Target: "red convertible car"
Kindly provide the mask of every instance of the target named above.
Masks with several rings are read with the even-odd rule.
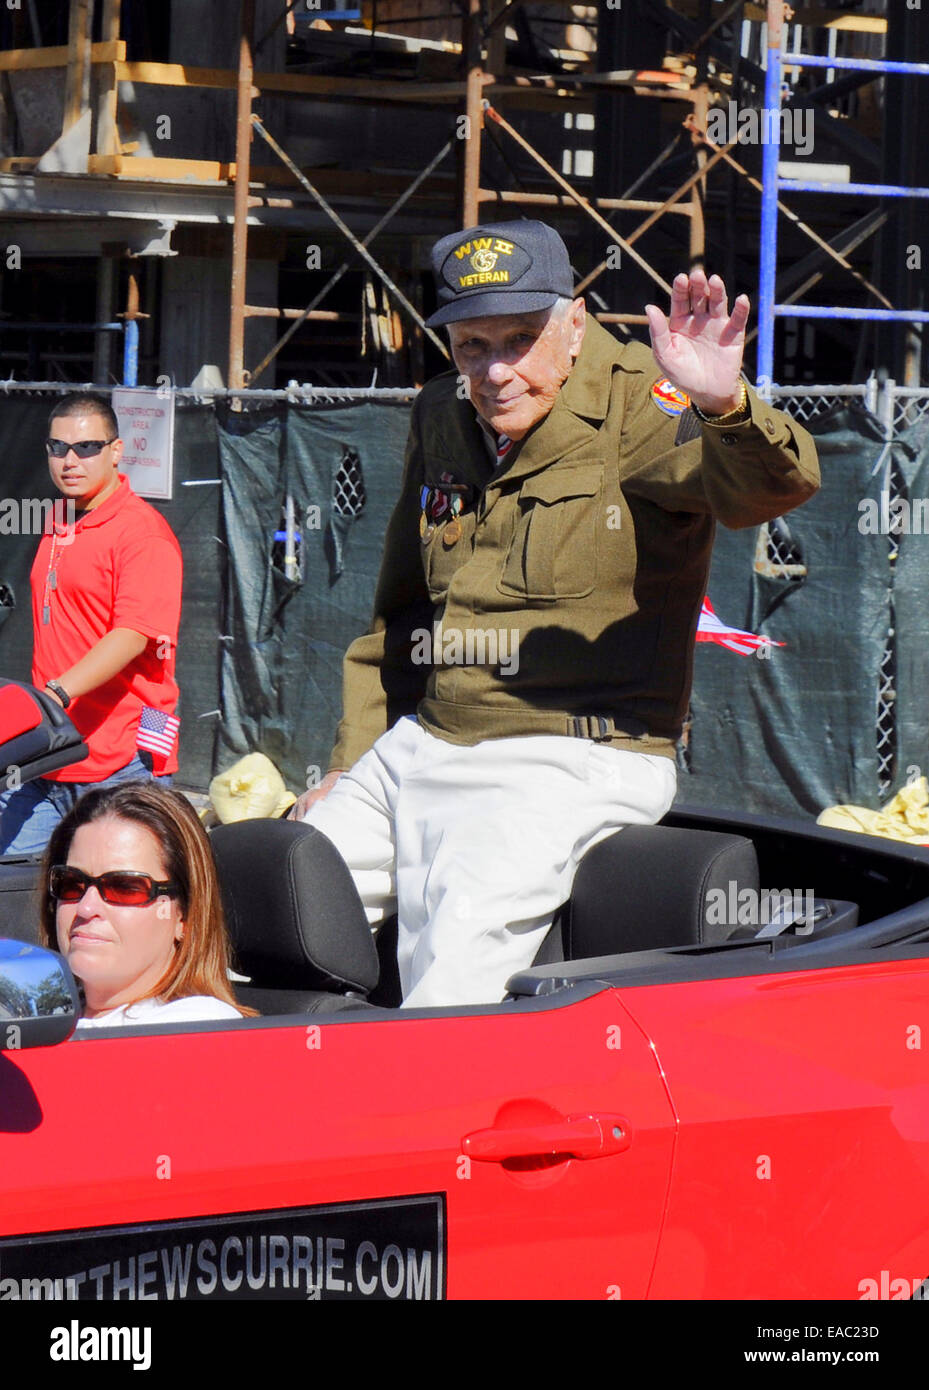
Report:
[[[929,1266],[929,852],[784,821],[675,810],[661,827],[627,829],[597,846],[581,864],[573,893],[532,968],[510,979],[508,999],[493,1006],[405,1011],[398,1004],[389,928],[374,943],[345,867],[318,831],[284,821],[255,821],[219,828],[213,836],[242,974],[241,998],[262,1011],[255,1020],[73,1031],[78,998],[61,959],[32,945],[34,864],[0,865],[0,955],[0,1298],[152,1299],[904,1299],[920,1294]]]

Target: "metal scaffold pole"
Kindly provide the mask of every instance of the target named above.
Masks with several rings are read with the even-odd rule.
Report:
[[[479,220],[481,141],[483,117],[483,76],[481,50],[481,31],[482,9],[481,0],[469,0],[463,26],[463,54],[466,64],[466,80],[465,139],[463,156],[462,225],[466,227],[476,225]]]
[[[770,137],[763,147],[759,293],[758,297],[759,331],[756,383],[760,394],[769,396],[773,378],[774,316],[777,245],[778,164],[780,151],[781,65],[781,49],[784,13],[783,0],[767,0],[767,62],[764,103]]]
[[[237,95],[236,138],[236,169],[234,191],[234,213],[230,307],[228,385],[234,389],[245,386],[244,361],[244,337],[247,259],[247,228],[250,162],[251,124],[254,68],[253,47],[255,12],[255,0],[242,0]]]

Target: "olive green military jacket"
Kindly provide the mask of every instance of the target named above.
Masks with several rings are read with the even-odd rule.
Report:
[[[708,576],[715,522],[734,528],[756,526],[799,505],[816,490],[820,479],[813,440],[800,426],[749,391],[751,417],[734,427],[703,425],[700,437],[675,445],[680,420],[661,409],[651,390],[663,375],[647,347],[621,343],[590,319],[580,353],[551,411],[496,469],[472,408],[453,371],[429,381],[414,404],[401,495],[388,527],[371,629],[351,645],[344,660],[344,710],[329,768],[349,768],[400,715],[414,712],[427,731],[457,744],[538,733],[600,738],[619,747],[673,756],[690,694],[695,633]],[[435,527],[422,525],[424,488],[443,488],[443,476],[471,489],[454,525],[449,508]]]

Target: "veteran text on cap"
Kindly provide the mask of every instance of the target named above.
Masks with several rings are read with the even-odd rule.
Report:
[[[552,228],[538,221],[516,220],[510,222],[477,226],[442,238],[432,250],[432,266],[437,286],[439,307],[427,322],[430,328],[468,318],[532,312],[551,307],[559,297],[573,298],[573,280],[566,245]]]

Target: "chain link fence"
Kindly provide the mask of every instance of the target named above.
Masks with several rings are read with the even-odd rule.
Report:
[[[923,422],[929,427],[929,388],[898,386],[892,379],[870,378],[863,386],[773,386],[771,392],[772,403],[805,424],[843,404],[855,402],[865,408],[882,423],[886,445]],[[906,483],[898,463],[888,449],[886,458],[883,490],[887,493],[887,512],[893,519],[887,536],[890,577],[886,640],[876,680],[875,703],[875,741],[881,797],[886,799],[893,790],[897,769],[896,702],[896,673],[897,661],[893,582],[903,525],[902,514],[894,506],[896,499],[906,498]],[[790,542],[790,532],[781,518],[762,529],[758,552],[763,548],[769,572],[796,575],[798,557]]]
[[[881,421],[887,438],[891,438],[923,421],[929,422],[929,387],[902,387],[890,378],[880,381],[873,375],[864,385],[835,386],[823,385],[798,386],[790,385],[772,386],[770,394],[772,403],[793,417],[805,423],[842,404],[856,402]]]

